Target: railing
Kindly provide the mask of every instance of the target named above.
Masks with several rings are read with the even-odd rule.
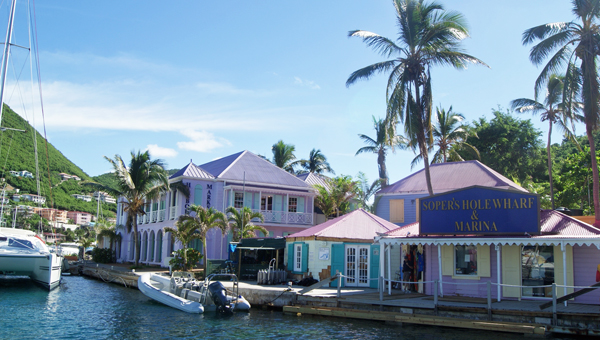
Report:
[[[165,209],[163,209],[158,211],[158,222],[163,222],[165,219],[165,213],[166,213]]]
[[[157,222],[157,220],[158,212],[156,211],[152,211],[151,214],[151,218],[150,222],[153,223]]]
[[[299,224],[312,224],[313,220],[312,213],[298,213],[278,211],[258,210],[253,210],[253,212],[260,212],[264,218],[264,222],[271,223]],[[258,220],[253,220],[253,222],[258,222]]]
[[[176,214],[177,206],[174,206],[169,208],[169,218],[170,220],[174,220],[176,218]]]
[[[402,284],[413,284],[418,283],[422,284],[429,283],[433,283],[434,310],[437,316],[438,308],[438,294],[443,297],[443,293],[437,294],[444,284],[463,285],[487,285],[487,304],[488,320],[492,320],[492,285],[497,286],[497,288],[504,287],[518,288],[522,290],[524,288],[551,288],[552,296],[552,300],[546,304],[541,304],[540,309],[545,309],[551,305],[553,316],[552,325],[558,326],[557,313],[557,304],[563,302],[567,307],[567,300],[591,290],[600,289],[600,285],[586,286],[578,286],[558,285],[554,283],[551,285],[529,286],[502,284],[489,281],[485,282],[444,282],[443,280],[423,281],[416,282],[412,281],[401,281],[386,279],[382,275],[379,279],[379,285],[380,301],[383,301],[383,293],[387,282],[389,295],[391,295],[391,287],[393,283]],[[557,298],[558,288],[571,289],[578,289],[581,291],[567,294],[563,297]],[[501,301],[501,297],[497,296],[498,302]]]

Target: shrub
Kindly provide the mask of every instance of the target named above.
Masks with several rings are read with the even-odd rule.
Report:
[[[198,251],[192,248],[184,248],[173,252],[173,257],[169,263],[173,270],[178,270],[185,271],[191,268],[203,258],[203,255]],[[187,263],[185,262],[184,257],[184,252],[187,252]]]
[[[113,250],[106,248],[99,248],[95,247],[92,251],[92,258],[94,262],[99,263],[113,263],[115,258],[116,258],[116,252]]]

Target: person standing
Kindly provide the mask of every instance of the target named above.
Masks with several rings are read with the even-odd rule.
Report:
[[[410,291],[410,279],[412,272],[414,268],[412,261],[411,262],[408,254],[404,256],[403,269],[403,275],[402,279],[403,283],[403,291],[411,292]]]

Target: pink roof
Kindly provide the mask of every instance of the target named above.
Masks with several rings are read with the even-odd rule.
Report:
[[[478,161],[466,161],[462,162],[457,162],[433,164],[430,167],[431,180],[434,193],[439,193],[468,187],[476,185],[487,187],[506,189],[513,189],[526,192],[527,191],[512,181]],[[427,188],[424,169],[423,169],[379,191],[377,194],[402,193],[420,193],[427,192]]]
[[[305,237],[327,237],[334,238],[357,239],[372,240],[379,233],[385,233],[397,227],[398,226],[385,220],[362,209],[358,209],[347,214],[325,222],[291,235],[286,236],[286,238]]]
[[[557,211],[551,210],[542,210],[540,223],[541,235],[532,235],[532,238],[600,238],[600,229]],[[386,233],[387,236],[398,237],[412,237],[419,236],[419,222],[415,222],[410,224],[394,229]],[[473,236],[478,237],[482,235],[460,235],[467,237]]]

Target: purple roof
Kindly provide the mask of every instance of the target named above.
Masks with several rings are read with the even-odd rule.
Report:
[[[316,185],[320,185],[328,189],[328,185],[325,179],[327,177],[309,172],[297,175],[297,177],[312,186]]]
[[[532,235],[532,238],[600,238],[600,229],[569,216],[565,215],[560,212],[552,210],[541,210],[540,223],[541,235]],[[410,232],[410,237],[419,236],[419,222],[415,222],[410,224],[394,229],[386,233],[387,236],[398,237],[406,237]],[[468,236],[480,237],[482,235],[464,235]]]
[[[176,178],[182,176],[187,177],[207,179],[213,179],[214,177],[209,173],[200,168],[191,162],[188,165],[181,169],[171,176],[170,175],[170,179]]]
[[[287,172],[266,160],[248,151],[244,151],[217,160],[200,165],[200,168],[211,174],[215,177],[219,179],[233,180],[241,182],[245,180],[248,183],[256,183],[300,187],[304,189],[311,188],[311,186],[295,176]]]
[[[396,225],[385,220],[362,209],[358,209],[349,213],[291,235],[286,236],[286,238],[305,237],[323,237],[349,239],[373,240],[377,233],[385,233],[397,227]]]
[[[465,161],[463,162],[440,163],[430,165],[430,171],[433,190],[435,194],[476,185],[480,186],[504,189],[510,189],[528,192],[515,183],[478,161]],[[404,193],[427,193],[427,187],[424,169],[419,171],[377,192],[377,194]]]

